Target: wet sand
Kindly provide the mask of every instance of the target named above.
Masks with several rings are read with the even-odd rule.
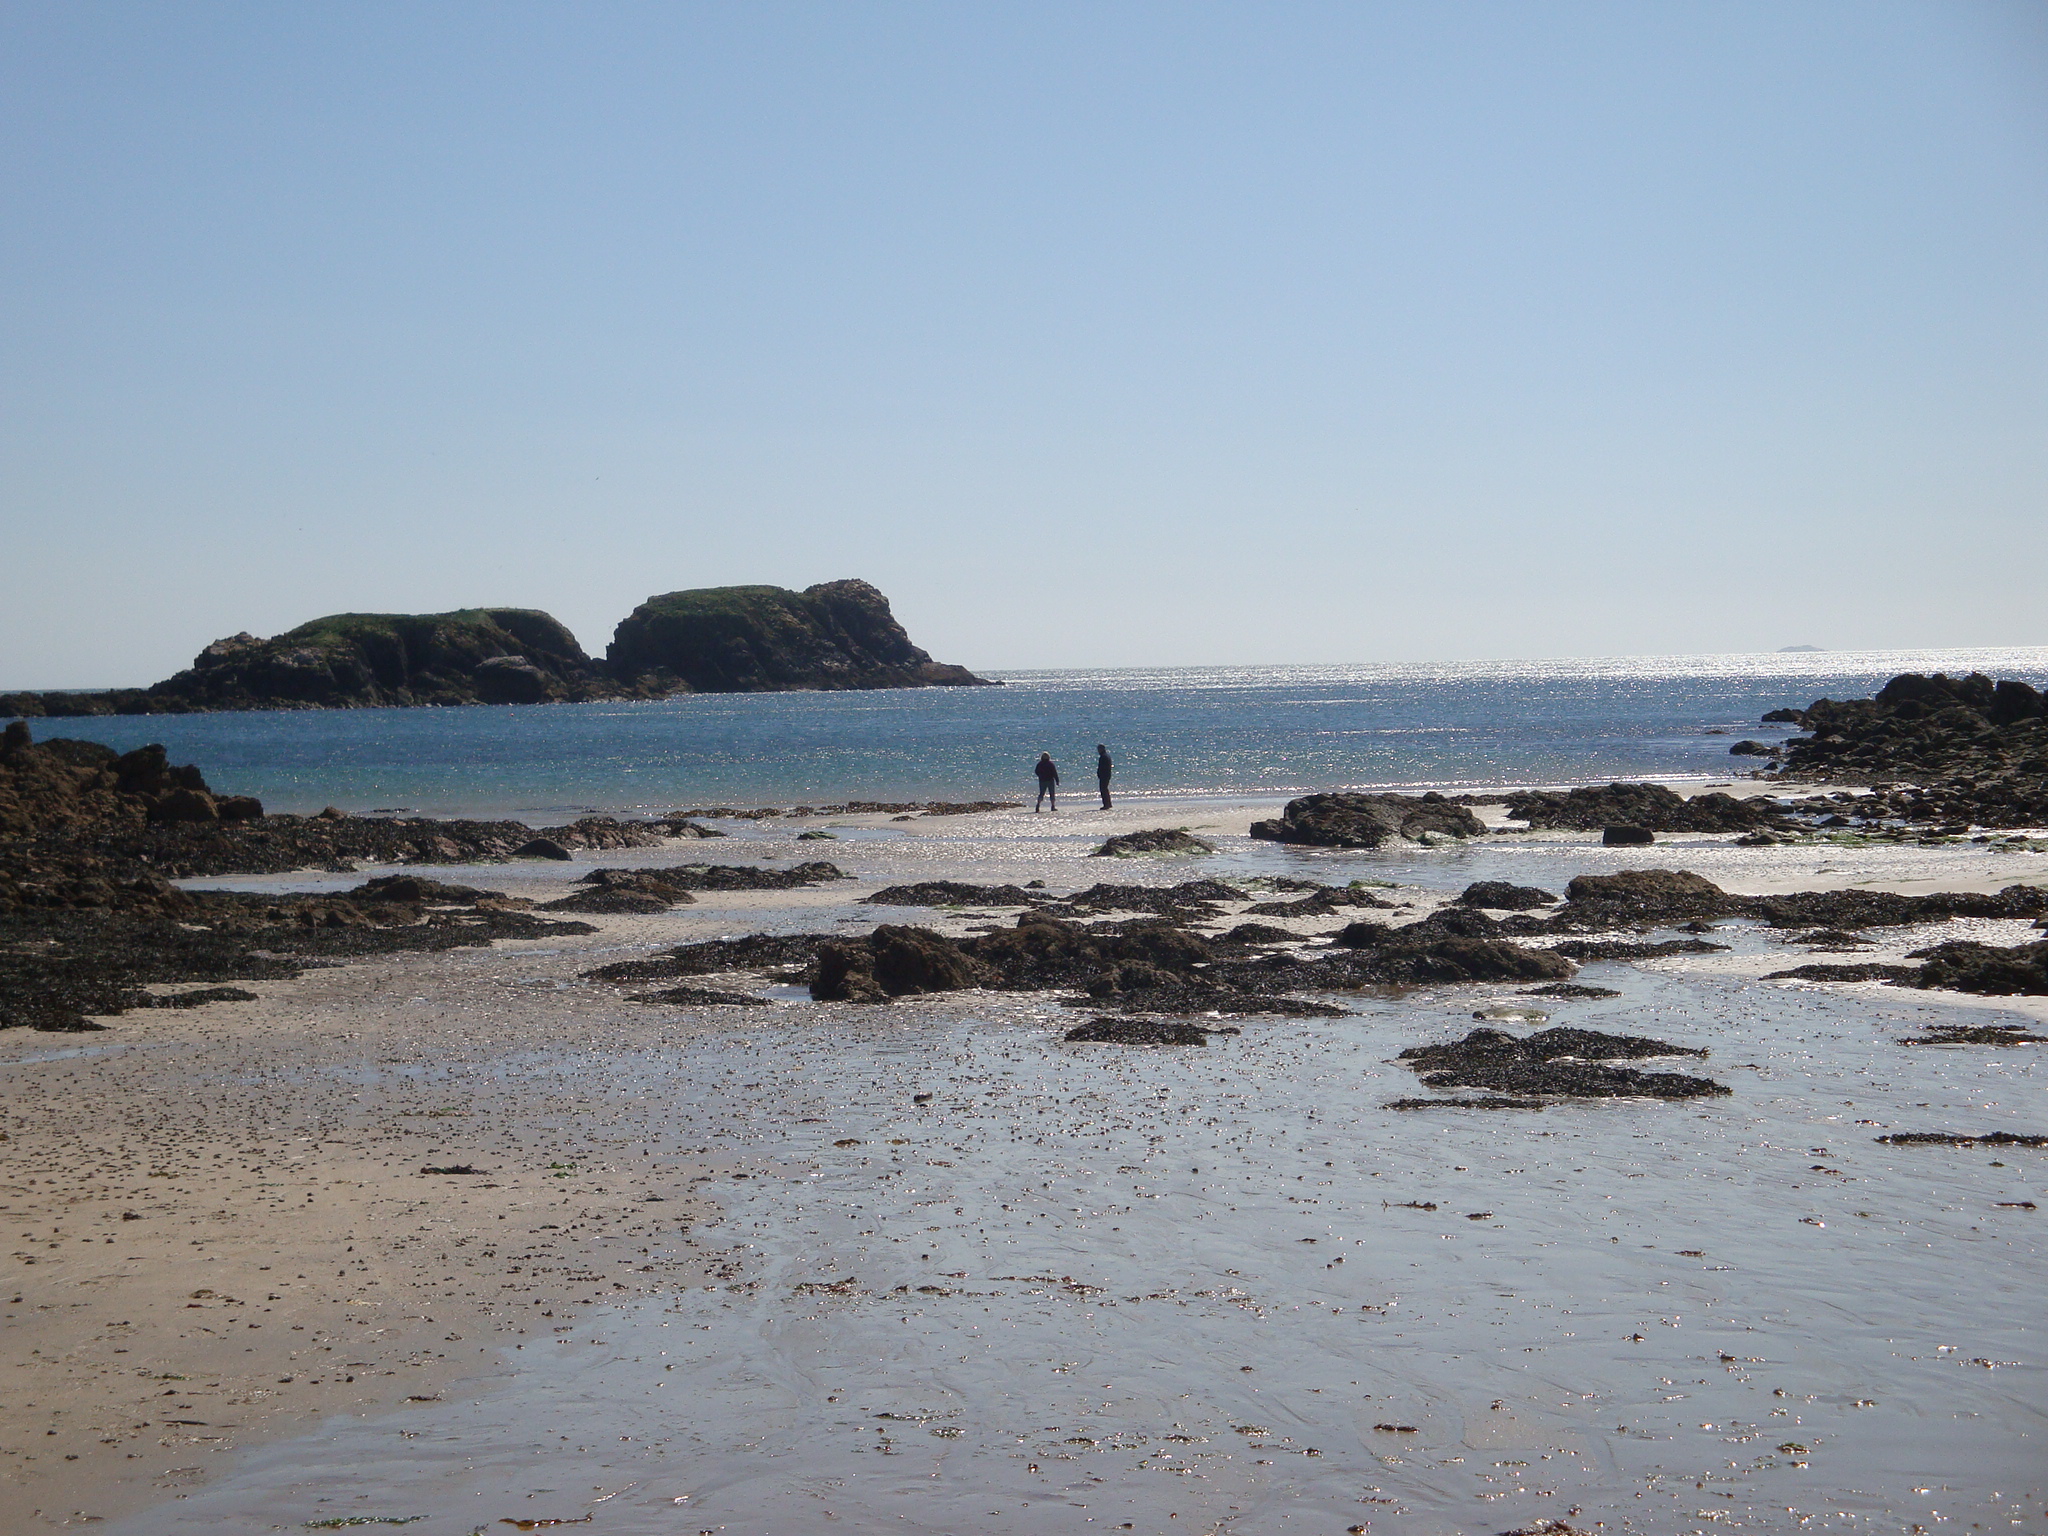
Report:
[[[1709,836],[1604,850],[1580,834],[1508,835],[1465,848],[1332,854],[1250,843],[1242,828],[1270,807],[1154,803],[1105,812],[838,821],[838,842],[794,841],[803,823],[738,826],[731,840],[605,857],[607,865],[830,857],[858,879],[809,891],[715,895],[665,915],[597,918],[597,936],[364,962],[258,987],[262,1002],[118,1017],[104,1034],[0,1039],[14,1380],[0,1424],[0,1526],[243,1531],[421,1516],[422,1533],[591,1515],[594,1530],[1337,1530],[1494,1532],[1543,1517],[1610,1529],[1908,1527],[2041,1520],[2040,1365],[2029,1344],[2043,1187],[2040,1152],[1881,1147],[1886,1130],[2043,1129],[2033,1047],[1905,1048],[1892,1042],[1924,1022],[2042,1016],[2041,1002],[1754,980],[1812,957],[1742,923],[1721,930],[1730,953],[1585,968],[1621,999],[1546,1006],[1555,1021],[1704,1045],[1733,1098],[1683,1106],[1630,1102],[1517,1113],[1385,1111],[1415,1084],[1395,1051],[1460,1031],[1504,986],[1349,999],[1351,1020],[1254,1022],[1200,1050],[1065,1045],[1075,1013],[1033,996],[961,994],[876,1009],[779,999],[759,1009],[644,1007],[579,972],[693,938],[911,920],[963,932],[977,917],[853,906],[852,897],[907,879],[1169,882],[1208,873],[1392,880],[1416,916],[1476,878],[1538,884],[1642,865],[1692,868],[1730,889],[1985,889],[2048,876],[2042,856],[1966,847],[1742,848]],[[1081,856],[1106,834],[1179,825],[1220,844],[1214,858],[1109,861]],[[452,878],[548,897],[590,864],[467,869]],[[2024,924],[1947,923],[1935,935],[2017,943]],[[1924,927],[1881,934],[1889,954],[1933,940]]]

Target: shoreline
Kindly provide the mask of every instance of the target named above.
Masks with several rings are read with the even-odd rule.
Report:
[[[1869,871],[1884,849],[1734,848],[1726,838],[1677,834],[1650,848],[1601,848],[1582,832],[1489,835],[1480,847],[1342,852],[1250,843],[1243,831],[1266,804],[1182,804],[1188,826],[1227,845],[1212,858],[1095,859],[1085,845],[1163,819],[1156,803],[1038,815],[1023,809],[895,824],[885,812],[832,819],[850,837],[822,846],[751,821],[725,841],[586,853],[568,864],[453,865],[431,871],[543,899],[574,891],[584,869],[829,856],[857,868],[854,882],[779,891],[708,893],[667,913],[595,918],[596,933],[364,959],[260,986],[261,1002],[123,1015],[96,1036],[15,1035],[0,1047],[10,1113],[0,1166],[17,1232],[12,1327],[40,1378],[0,1426],[13,1468],[0,1489],[0,1514],[23,1520],[112,1514],[175,1498],[211,1456],[306,1432],[334,1413],[366,1418],[492,1388],[508,1368],[492,1350],[574,1325],[538,1319],[594,1300],[668,1294],[738,1273],[718,1236],[700,1253],[681,1230],[715,1219],[703,1185],[745,1171],[745,1161],[664,1147],[656,1109],[613,1084],[582,1099],[531,1098],[505,1066],[535,1046],[590,1055],[683,1051],[844,1004],[772,1004],[770,1010],[624,1006],[580,971],[691,939],[767,929],[865,928],[896,913],[851,903],[894,877],[1168,884],[1215,869],[1394,870],[1408,920],[1439,907],[1480,861],[1584,869],[1746,862],[1761,879],[1717,878],[1729,890],[1878,888],[1999,889],[2017,869],[2048,880],[2048,858],[1956,847],[1904,851],[1927,871],[1889,884]],[[1913,1004],[2044,1017],[2048,1000],[1914,993]],[[900,1003],[896,1012],[1040,1007],[1043,999],[974,994]],[[1722,956],[1642,963],[1646,973],[1739,974]],[[925,910],[909,918],[943,933],[969,932],[975,914]],[[1343,915],[1285,922],[1302,938],[1342,926]],[[430,1178],[416,1169],[467,1163],[489,1173]],[[533,1268],[541,1242],[569,1245],[551,1263]],[[83,1157],[95,1170],[86,1184],[60,1173]],[[288,874],[240,883],[277,890],[294,882]]]

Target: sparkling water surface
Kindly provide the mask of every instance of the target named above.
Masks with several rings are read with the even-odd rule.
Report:
[[[1004,688],[695,696],[645,703],[244,713],[35,721],[37,735],[71,735],[126,748],[160,740],[176,761],[196,762],[218,788],[259,795],[272,810],[403,809],[435,815],[518,816],[541,822],[569,813],[874,800],[960,800],[1027,795],[1037,752],[1051,750],[1076,795],[1091,789],[1094,744],[1108,743],[1117,761],[1116,789],[1125,796],[1275,796],[1331,788],[1593,782],[1625,777],[1722,775],[1756,765],[1726,751],[1735,738],[1781,739],[1789,730],[1757,724],[1762,712],[1823,697],[1864,697],[1899,671],[1984,672],[2048,685],[2048,646],[1986,650],[1791,653],[1392,665],[1176,668],[1009,672]]]

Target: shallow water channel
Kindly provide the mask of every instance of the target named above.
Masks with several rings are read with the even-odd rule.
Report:
[[[593,1076],[672,1104],[670,1156],[712,1149],[725,1216],[688,1237],[734,1253],[733,1277],[668,1298],[535,1323],[493,1376],[415,1410],[253,1450],[220,1483],[108,1530],[238,1532],[405,1520],[423,1536],[564,1520],[597,1533],[1330,1533],[1497,1533],[1549,1518],[1604,1531],[2038,1529],[2047,1495],[2038,1241],[2048,1205],[2043,1151],[1880,1146],[1888,1129],[2042,1129],[2036,1048],[1907,1048],[1895,1036],[1955,1014],[1921,995],[1845,996],[1592,965],[1583,979],[1625,986],[1620,1001],[1552,1005],[1552,1021],[1652,1035],[1713,1053],[1675,1066],[1727,1081],[1734,1095],[1690,1104],[1615,1102],[1524,1112],[1390,1112],[1385,1101],[1417,1091],[1396,1050],[1471,1028],[1470,1010],[1503,994],[1466,988],[1368,1001],[1351,1020],[1255,1021],[1201,1049],[1066,1045],[1059,1032],[1083,1015],[1010,1002],[831,1014],[799,1009],[666,1051],[508,1058],[499,1070],[537,1085]],[[589,1266],[646,1262],[623,1242]]]

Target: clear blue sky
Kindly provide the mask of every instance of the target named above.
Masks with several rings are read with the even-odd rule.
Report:
[[[981,666],[1360,660],[2048,641],[2048,7],[2038,3],[1138,3],[125,3],[4,1],[0,24],[0,687],[146,683],[226,632],[272,633],[324,612],[518,604],[551,609],[600,652],[616,620],[652,591],[866,576],[936,655]]]

